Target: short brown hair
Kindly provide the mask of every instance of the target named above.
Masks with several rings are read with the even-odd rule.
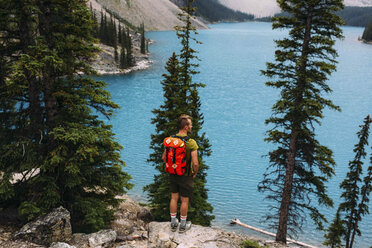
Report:
[[[191,117],[189,115],[183,114],[178,118],[178,126],[179,130],[185,129],[183,128],[189,124],[188,121],[189,119],[191,122]]]

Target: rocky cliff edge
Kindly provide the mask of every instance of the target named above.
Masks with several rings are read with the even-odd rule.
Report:
[[[69,212],[61,207],[55,209],[45,216],[36,220],[26,224],[20,229],[13,228],[8,225],[0,226],[0,247],[25,248],[44,248],[48,247],[53,248],[192,248],[237,248],[241,247],[241,242],[247,239],[248,237],[225,231],[219,228],[213,227],[205,227],[194,225],[187,232],[182,234],[170,231],[170,222],[151,222],[151,216],[149,208],[140,205],[127,196],[120,196],[124,201],[115,213],[115,219],[112,223],[110,229],[100,231],[92,234],[72,233],[71,229]],[[262,245],[269,245],[265,247],[284,247],[271,242],[258,241]]]

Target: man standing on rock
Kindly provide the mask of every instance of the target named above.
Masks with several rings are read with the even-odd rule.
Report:
[[[186,150],[186,165],[184,171],[179,172],[175,170],[169,175],[171,195],[170,205],[171,225],[171,231],[176,232],[179,222],[177,218],[177,207],[179,196],[181,196],[180,219],[179,233],[183,233],[191,227],[191,221],[186,221],[187,217],[188,208],[190,197],[192,196],[194,184],[194,179],[197,175],[199,166],[198,157],[198,146],[195,140],[188,137],[187,135],[191,132],[192,128],[192,124],[191,117],[187,115],[181,115],[178,119],[178,127],[179,131],[176,135],[172,137],[181,139],[184,142]],[[165,150],[162,157],[165,162],[169,155],[169,151]],[[165,167],[168,167],[167,161]]]

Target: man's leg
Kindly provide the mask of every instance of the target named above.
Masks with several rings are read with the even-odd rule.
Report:
[[[181,217],[181,221],[180,225],[179,232],[182,233],[189,229],[191,226],[191,222],[186,222],[187,218],[189,202],[193,192],[193,178],[191,177],[182,177],[182,181],[180,189],[181,202],[180,213]]]
[[[180,225],[179,232],[182,233],[189,229],[191,227],[191,223],[190,221],[187,225],[186,219],[187,221],[187,216],[189,201],[189,197],[185,197],[181,196],[181,206],[180,211],[181,215],[180,217],[181,221]]]
[[[170,211],[171,215],[173,213],[177,213],[177,205],[179,197],[179,193],[171,193],[170,207]]]
[[[185,197],[181,196],[181,203],[180,212],[181,216],[187,216],[189,201],[189,197]]]
[[[170,207],[171,223],[171,230],[175,232],[178,226],[177,211],[177,206],[179,197],[179,193],[171,193]]]

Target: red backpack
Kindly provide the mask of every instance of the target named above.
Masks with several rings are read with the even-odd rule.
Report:
[[[165,148],[165,154],[164,158],[165,166],[165,171],[171,174],[179,175],[179,176],[183,175],[186,171],[187,164],[186,157],[186,143],[190,138],[186,136],[184,137],[175,136],[171,136],[164,139],[163,144]]]

